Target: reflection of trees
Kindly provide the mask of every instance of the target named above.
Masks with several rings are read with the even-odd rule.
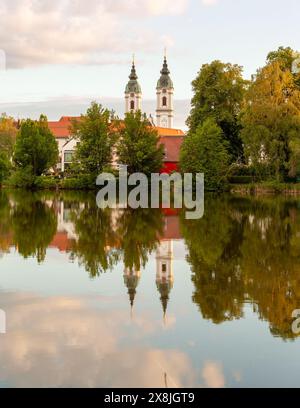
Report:
[[[13,234],[13,241],[17,248],[20,254],[26,258],[33,256],[36,256],[38,262],[42,262],[45,258],[47,248],[51,242],[56,232],[57,226],[57,218],[54,210],[41,201],[41,197],[37,194],[29,194],[24,192],[22,195],[20,192],[13,195],[14,205],[11,215],[11,219]]]
[[[271,331],[274,335],[286,338],[291,338],[295,336],[291,331],[292,317],[292,312],[300,307],[300,243],[299,239],[300,225],[300,214],[295,201],[283,201],[279,199],[268,202],[261,206],[255,206],[255,213],[251,207],[244,231],[245,239],[241,249],[242,255],[241,267],[247,284],[247,290],[251,298],[257,305],[258,312],[261,318],[270,322]]]
[[[3,252],[8,252],[11,244],[12,231],[11,226],[11,207],[9,201],[8,195],[7,194],[4,190],[0,190],[0,250],[3,254]]]
[[[72,252],[72,256],[77,258],[85,267],[92,277],[98,276],[100,273],[112,268],[120,258],[123,253],[125,268],[140,270],[140,267],[145,265],[147,261],[149,253],[155,249],[158,242],[158,238],[163,229],[162,215],[160,211],[142,209],[136,210],[102,210],[97,207],[95,200],[91,200],[86,202],[82,211],[74,211],[72,218],[75,225],[75,229],[78,239],[73,245]]]
[[[162,235],[163,227],[163,216],[160,210],[142,209],[132,210],[128,209],[123,212],[119,218],[117,231],[120,241],[123,254],[124,263],[126,268],[140,270],[141,267],[144,267],[147,262],[149,254],[156,249],[159,241],[159,236]]]
[[[72,257],[76,256],[78,259],[80,264],[83,264],[91,277],[95,277],[112,268],[119,258],[118,242],[117,237],[111,226],[111,212],[109,209],[103,210],[98,208],[94,198],[85,203],[84,209],[80,212],[79,211],[73,212],[73,220],[75,224],[75,229],[78,239],[74,244],[72,250]]]
[[[192,279],[195,286],[195,291],[193,296],[193,300],[199,307],[204,317],[217,323],[234,318],[239,318],[242,314],[243,288],[236,266],[239,255],[239,248],[242,237],[242,227],[238,222],[233,220],[230,215],[227,200],[221,200],[216,197],[211,197],[206,201],[205,208],[206,208],[205,215],[202,219],[195,221],[188,221],[184,220],[182,223],[182,231],[186,241],[189,251],[188,261],[192,266]]]
[[[200,309],[204,317],[217,323],[242,316],[242,306],[244,302],[251,301],[260,318],[269,321],[271,332],[275,335],[285,338],[292,338],[296,336],[291,332],[292,310],[300,308],[300,212],[294,200],[273,199],[245,199],[208,197],[206,204],[206,209],[204,218],[197,221],[187,221],[182,218],[182,229],[189,251],[188,261],[191,263],[195,288],[193,299]]]

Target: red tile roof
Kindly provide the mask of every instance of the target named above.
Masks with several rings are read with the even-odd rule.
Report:
[[[69,138],[71,135],[71,131],[72,121],[74,120],[78,120],[81,118],[79,117],[70,117],[64,116],[58,121],[52,121],[48,122],[49,129],[50,129],[56,138]]]
[[[165,128],[159,127],[155,127],[159,135],[159,136],[163,137],[164,136],[184,136],[185,134],[182,130],[178,129]]]
[[[56,138],[67,138],[71,136],[71,131],[72,121],[76,120],[80,120],[80,117],[63,116],[59,121],[49,121],[48,124],[50,129],[53,133]],[[181,136],[184,136],[184,132],[182,130],[178,129],[165,128],[159,127],[155,127],[160,137],[168,136],[171,137]]]
[[[185,135],[183,131],[179,129],[174,129],[158,127],[154,127],[157,131],[160,138],[161,143],[165,146],[166,155],[165,162],[176,163],[179,161],[179,154],[181,145],[183,141]],[[57,139],[63,138],[68,139],[71,135],[71,131],[72,121],[76,120],[80,120],[80,117],[63,116],[59,121],[52,121],[48,122],[49,127],[52,132]]]

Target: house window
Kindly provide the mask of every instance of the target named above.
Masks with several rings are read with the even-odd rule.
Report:
[[[72,163],[74,154],[74,151],[66,151],[64,154],[64,162],[67,163]]]
[[[130,109],[133,110],[135,109],[135,105],[134,101],[131,101],[130,105]]]
[[[166,264],[162,264],[162,272],[165,273],[166,273],[167,269],[167,265]]]
[[[162,99],[162,104],[163,106],[167,106],[167,98],[165,95]]]

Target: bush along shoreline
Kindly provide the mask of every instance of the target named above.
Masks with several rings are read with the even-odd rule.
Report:
[[[38,190],[97,190],[96,179],[89,175],[83,175],[76,177],[65,178],[61,178],[49,176],[38,176],[33,179],[26,185],[23,180],[18,180],[13,174],[12,177],[1,185],[3,188],[14,189],[23,189],[35,191]]]
[[[274,194],[291,195],[300,196],[300,183],[280,183],[272,181],[267,182],[244,184],[230,184],[229,189],[230,193],[234,194],[247,195],[267,195]]]
[[[74,177],[62,178],[51,176],[39,176],[32,180],[28,186],[24,186],[24,180],[18,183],[18,179],[13,176],[1,185],[0,188],[9,189],[23,189],[31,191],[46,190],[52,191],[63,190],[94,191],[99,190],[99,186],[96,185],[96,177],[87,174]],[[228,183],[224,184],[220,189],[205,188],[206,192],[225,192],[233,194],[246,195],[268,195],[272,194],[293,195],[300,196],[300,182],[292,183],[282,183],[274,181],[257,182],[253,182],[253,177],[245,176],[228,177]]]

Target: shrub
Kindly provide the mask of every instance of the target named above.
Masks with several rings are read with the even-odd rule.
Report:
[[[230,158],[227,151],[228,144],[224,140],[221,128],[216,123],[213,119],[206,119],[204,123],[197,128],[196,132],[188,135],[183,142],[180,153],[180,167],[183,173],[205,173],[205,188],[208,190],[215,190],[222,189],[226,184]]]
[[[29,166],[22,169],[20,169],[14,172],[11,176],[8,181],[8,185],[12,186],[13,187],[21,188],[30,189],[34,187],[35,179],[36,177],[33,175],[32,168]]]
[[[57,188],[58,186],[58,180],[52,177],[42,176],[38,176],[40,177],[36,177],[34,183],[35,188],[40,189],[47,189],[52,190]]]
[[[60,185],[62,189],[70,189],[70,190],[74,189],[87,190],[96,189],[96,181],[94,177],[95,176],[87,175],[78,175],[77,177],[69,178],[62,180]]]
[[[1,186],[4,180],[8,177],[10,169],[11,166],[8,158],[5,152],[0,152],[0,186]]]
[[[251,176],[232,176],[228,178],[229,183],[234,184],[249,184],[253,182],[253,177]]]

